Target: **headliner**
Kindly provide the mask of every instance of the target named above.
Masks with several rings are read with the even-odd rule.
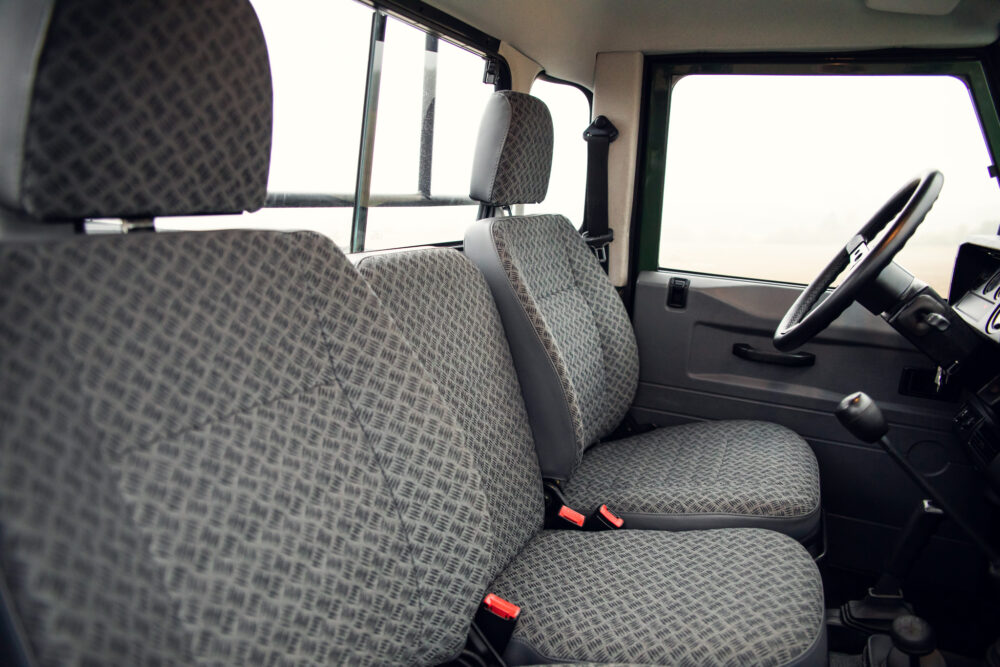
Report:
[[[594,58],[598,52],[641,51],[648,54],[696,52],[809,51],[861,50],[900,47],[969,47],[986,45],[997,39],[1000,20],[1000,3],[995,0],[961,0],[952,12],[939,16],[892,13],[871,9],[861,0],[428,0],[426,2],[512,45],[542,65],[548,74],[592,87]],[[925,4],[930,0],[882,0],[910,6]]]

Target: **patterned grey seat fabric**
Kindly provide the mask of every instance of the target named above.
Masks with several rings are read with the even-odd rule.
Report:
[[[519,387],[500,321],[488,290],[475,267],[457,252],[435,248],[368,256],[359,261],[358,269],[396,322],[440,390],[442,398],[450,406],[465,433],[467,444],[472,448],[490,506],[494,539],[492,575],[497,574],[542,526],[544,504],[541,478]]]
[[[41,664],[187,664],[204,661],[223,664],[433,664],[457,654],[486,583],[492,543],[480,477],[455,421],[411,352],[349,262],[327,239],[310,234],[220,232],[199,234],[136,235],[5,246],[0,254],[0,319],[2,326],[0,418],[0,564],[32,650]]]
[[[196,213],[238,213],[264,204],[270,153],[272,116],[270,67],[261,29],[252,7],[238,0],[191,3],[105,0],[11,0],[3,4],[0,25],[0,79],[5,102],[0,109],[0,204],[38,219],[67,220],[114,215],[133,218]]]
[[[453,657],[463,646],[473,613],[491,577],[492,537],[481,479],[459,426],[395,326],[347,259],[327,239],[311,234],[217,232],[19,239],[0,242],[0,577],[3,582],[0,621],[18,620],[16,651],[39,665],[433,664]],[[0,126],[21,129],[15,152],[0,152],[0,206],[42,228],[37,219],[253,210],[263,203],[270,145],[270,76],[261,29],[249,4],[236,0],[185,3],[88,0],[52,4],[28,0],[4,3],[0,13],[25,20],[15,40],[0,40],[3,66],[24,65],[29,88],[6,90]],[[70,122],[77,142],[39,128]],[[100,86],[77,70],[93,57]],[[137,123],[126,129],[107,122],[120,111]],[[122,32],[93,46],[92,36],[114,26]],[[238,87],[263,95],[243,105]]]
[[[803,438],[771,424],[720,423],[657,429],[640,437],[591,447],[614,431],[630,408],[638,383],[639,364],[635,336],[622,302],[592,254],[570,222],[560,215],[490,217],[471,225],[465,235],[465,251],[485,275],[499,308],[522,387],[544,477],[567,483],[566,492],[582,503],[606,502],[636,528],[689,529],[725,526],[771,527],[804,539],[815,532],[820,518],[818,464]],[[551,165],[552,123],[543,102],[521,93],[497,93],[486,108],[476,151],[471,188],[472,197],[494,208],[543,200]],[[727,484],[698,489],[699,480],[713,479],[723,470]],[[628,486],[620,486],[611,481],[628,478]]]
[[[756,666],[826,664],[822,584],[812,559],[796,541],[777,532],[754,529],[727,529],[707,531],[622,531],[593,533],[545,531],[527,546],[511,566],[492,585],[497,594],[521,604],[522,611],[507,655],[524,664],[573,660],[664,665],[752,665]]]
[[[814,456],[797,434],[782,426],[762,421],[731,421],[691,423],[675,427],[658,429],[625,439],[599,444],[589,449],[572,479],[564,488],[569,504],[579,507],[596,507],[613,496],[615,507],[626,513],[629,527],[636,528],[684,529],[689,515],[698,514],[700,527],[729,526],[754,526],[771,528],[798,537],[808,536],[814,528],[819,500],[818,472]]]
[[[769,665],[822,663],[825,659],[822,586],[816,566],[801,546],[785,536],[754,530],[704,531],[676,534],[629,531],[597,533],[541,530],[540,473],[526,414],[500,318],[483,278],[467,258],[450,249],[424,249],[368,256],[359,262],[359,268],[437,383],[443,400],[453,407],[480,469],[493,527],[496,580],[490,589],[523,607],[508,657],[514,665],[556,660],[618,661],[634,664],[754,664]]]

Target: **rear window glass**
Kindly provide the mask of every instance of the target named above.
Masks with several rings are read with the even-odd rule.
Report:
[[[262,210],[244,215],[161,218],[155,222],[159,230],[200,230],[230,228],[307,229],[327,235],[348,252],[463,240],[465,227],[476,219],[478,205],[469,199],[469,175],[479,120],[494,86],[484,83],[484,57],[354,0],[253,0],[268,46],[274,94],[274,116],[267,202]],[[373,101],[368,117],[374,142],[370,161],[361,161],[363,131],[371,60]],[[357,182],[370,177],[369,197],[358,196]],[[384,36],[369,54],[374,34]]]

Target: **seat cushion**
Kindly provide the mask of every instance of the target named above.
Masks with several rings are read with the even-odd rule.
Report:
[[[792,430],[768,422],[732,420],[694,423],[658,429],[643,434],[594,446],[588,450],[576,474],[564,489],[570,505],[583,509],[595,508],[604,502],[626,519],[628,527],[676,530],[744,526],[772,528],[801,539],[812,534],[819,524],[820,491],[818,465],[810,446]]]
[[[617,662],[635,664],[706,665],[758,665],[825,664],[824,603],[820,573],[804,549],[789,537],[770,531],[748,528],[674,533],[624,530],[595,533],[547,530],[537,535],[493,585],[492,590],[523,609],[505,656],[513,664],[565,661]]]

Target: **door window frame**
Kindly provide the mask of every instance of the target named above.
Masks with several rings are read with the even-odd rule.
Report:
[[[691,74],[804,75],[950,75],[964,82],[969,90],[992,163],[991,173],[1000,185],[996,166],[1000,157],[1000,120],[997,113],[996,102],[980,57],[963,53],[930,54],[921,51],[918,57],[906,62],[899,54],[873,54],[823,57],[765,56],[728,57],[716,59],[702,57],[647,57],[645,65],[643,99],[643,117],[641,121],[636,210],[634,223],[637,241],[633,247],[630,276],[633,285],[640,271],[659,271],[659,252],[661,236],[671,93],[677,82]],[[741,276],[741,280],[756,281]],[[683,269],[687,273],[700,273]]]

